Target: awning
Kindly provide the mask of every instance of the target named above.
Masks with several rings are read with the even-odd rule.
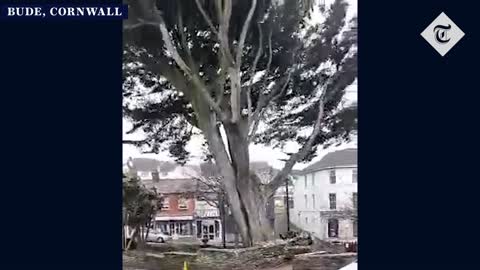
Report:
[[[193,220],[193,216],[162,216],[158,217],[159,216],[155,217],[155,221],[170,221],[187,220]]]
[[[219,217],[219,211],[216,209],[209,209],[207,210],[197,210],[197,216],[200,218],[206,218],[215,217]]]

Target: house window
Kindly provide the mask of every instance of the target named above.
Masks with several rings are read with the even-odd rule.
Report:
[[[160,179],[159,172],[154,171],[154,172],[151,173],[152,180],[155,182],[158,182]]]
[[[142,171],[138,172],[140,178],[142,179],[146,179],[151,178],[151,172],[145,171]]]
[[[274,204],[275,208],[280,209],[278,208],[283,208],[284,206],[284,202],[281,200],[277,198],[274,199]]]
[[[316,195],[312,194],[312,208],[315,208],[316,203],[315,200],[315,196]]]
[[[336,175],[335,170],[331,170],[330,173],[329,177],[330,179],[330,184],[335,184],[336,182]]]
[[[338,237],[338,235],[339,223],[337,219],[329,219],[328,222],[328,237],[330,238],[334,238]]]
[[[330,210],[335,210],[336,208],[336,194],[334,193],[330,193],[329,196],[329,202]]]
[[[305,224],[308,224],[308,217],[305,217]]]
[[[315,186],[314,180],[315,176],[314,178],[314,173],[312,173],[311,176],[311,186]]]
[[[178,200],[178,209],[187,209],[188,207],[187,203],[187,199],[184,197],[180,197]]]
[[[308,177],[307,176],[309,175],[305,175],[305,180],[304,178],[305,183],[304,181],[305,187],[306,189],[308,184],[307,183]]]
[[[161,199],[161,209],[164,210],[168,210],[170,208],[169,201],[169,197],[164,197],[166,198]]]
[[[201,238],[202,236],[202,221],[198,221],[196,222],[197,238]]]
[[[358,224],[357,220],[353,220],[353,236],[356,237],[358,236]]]
[[[308,199],[307,195],[304,195],[305,204],[305,208],[308,208]]]
[[[352,202],[354,210],[355,209],[357,209],[358,205],[358,197],[357,192],[355,192],[352,194],[352,198],[353,202]]]
[[[215,237],[218,238],[220,235],[220,225],[219,221],[215,220],[214,222],[215,226],[215,231],[214,229],[215,233]]]
[[[291,210],[292,209],[294,208],[294,199],[292,197],[288,197],[288,206]],[[285,204],[286,206],[287,199],[285,196]]]
[[[352,174],[352,181],[353,183],[357,183],[357,169],[353,169]]]

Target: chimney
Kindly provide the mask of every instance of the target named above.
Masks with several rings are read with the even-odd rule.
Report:
[[[152,174],[152,178],[153,182],[158,182],[160,181],[159,172],[157,171],[153,171]]]

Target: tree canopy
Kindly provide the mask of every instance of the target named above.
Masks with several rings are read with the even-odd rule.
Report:
[[[306,140],[303,129],[313,126],[318,115],[319,89],[325,89],[326,100],[322,128],[310,152],[315,153],[316,147],[338,138],[345,139],[356,129],[356,107],[339,108],[345,89],[356,79],[356,52],[351,51],[356,42],[356,21],[345,22],[346,2],[338,1],[332,6],[324,23],[317,25],[305,25],[300,1],[287,1],[281,6],[272,5],[270,1],[259,1],[252,19],[252,28],[246,38],[241,62],[242,87],[251,93],[252,126],[250,131],[257,125],[253,142],[281,146],[283,141],[294,140],[303,144]],[[165,47],[160,31],[155,25],[142,24],[135,27],[126,27],[124,58],[124,115],[135,125],[131,132],[141,129],[147,134],[146,139],[135,144],[146,144],[154,154],[166,149],[180,162],[189,158],[185,146],[194,131],[191,127],[198,127],[198,120],[188,96],[178,85],[185,83],[181,70],[172,58]],[[198,70],[199,77],[204,80],[206,86],[211,86],[210,93],[212,97],[227,103],[231,94],[227,76],[220,73],[221,67],[218,42],[194,1],[157,1],[158,11],[162,14],[169,33],[179,54]],[[234,2],[229,34],[234,47],[236,43],[249,8],[248,1]],[[213,1],[198,1],[211,20],[215,20],[216,16],[209,15],[215,12]],[[244,111],[249,106],[248,97],[241,97],[241,107]],[[222,94],[213,91],[217,83],[224,87]],[[185,82],[188,89],[191,82]],[[306,1],[306,6],[314,3]],[[308,155],[307,161],[314,156]]]
[[[234,209],[234,215],[242,231],[242,238],[265,239],[268,235],[263,214],[254,209],[276,190],[297,162],[311,160],[319,146],[348,139],[356,129],[356,106],[342,103],[346,88],[357,78],[356,18],[346,21],[347,3],[342,0],[337,0],[321,14],[311,14],[317,2],[313,0],[202,0],[188,1],[166,0],[129,0],[129,19],[124,25],[124,114],[133,124],[132,132],[140,129],[147,135],[144,140],[127,142],[145,146],[155,153],[166,150],[180,162],[185,162],[190,155],[185,147],[194,132],[203,135],[209,153],[220,168],[226,190]],[[277,173],[268,185],[263,186],[256,175],[250,171],[248,146],[252,143],[260,143],[278,147],[291,140],[298,142],[301,146],[298,152],[290,154],[284,168]],[[312,15],[325,18],[318,24],[308,23]],[[262,232],[253,232],[253,227],[260,227]]]

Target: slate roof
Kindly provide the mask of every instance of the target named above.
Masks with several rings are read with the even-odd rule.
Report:
[[[304,173],[312,171],[317,171],[329,168],[339,167],[352,166],[357,166],[357,149],[353,148],[349,148],[347,149],[341,150],[329,153],[326,155],[319,161],[310,165],[303,170],[303,174]]]
[[[157,191],[162,194],[185,193],[191,193],[196,192],[197,188],[197,181],[192,178],[188,179],[162,179],[157,182],[149,181],[144,183],[147,188],[155,187]]]
[[[154,159],[146,158],[132,158],[134,159],[129,159],[129,164],[137,171],[149,171],[147,172],[155,171],[160,167],[161,163],[160,161]]]
[[[142,183],[148,188],[156,187],[157,192],[165,194],[180,193],[186,193],[199,191],[205,193],[209,193],[212,189],[198,182],[194,177],[200,173],[204,177],[216,177],[220,174],[214,164],[206,162],[201,164],[198,166],[192,165],[180,166],[172,162],[164,161],[148,158],[130,158],[128,161],[128,166],[133,172],[144,171],[148,172],[159,171],[159,177],[158,181],[153,181],[153,179],[142,179]],[[261,179],[263,174],[276,171],[266,162],[251,162],[251,169],[258,172]]]

